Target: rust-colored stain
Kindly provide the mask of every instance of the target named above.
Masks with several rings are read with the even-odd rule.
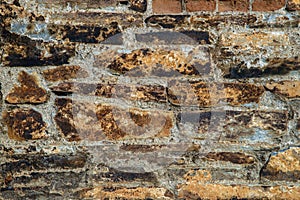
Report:
[[[32,104],[42,103],[46,102],[49,98],[49,96],[46,90],[40,86],[37,79],[37,75],[35,74],[31,74],[31,75],[24,71],[21,71],[18,76],[18,81],[20,82],[20,86],[15,85],[13,89],[9,92],[5,99],[8,103],[14,104],[21,103],[34,103]]]

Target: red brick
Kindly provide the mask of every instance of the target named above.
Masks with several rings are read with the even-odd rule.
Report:
[[[153,0],[152,6],[153,8],[153,12],[156,13],[178,13],[182,12],[182,7],[181,0]]]
[[[216,8],[216,2],[213,0],[186,0],[186,8],[188,12],[203,11],[214,11]]]
[[[285,6],[285,0],[254,0],[253,4],[252,5],[252,10],[255,11],[272,11],[277,10]]]
[[[249,1],[247,0],[219,0],[219,8],[218,8],[220,12],[229,11],[236,11],[247,12],[249,9]]]

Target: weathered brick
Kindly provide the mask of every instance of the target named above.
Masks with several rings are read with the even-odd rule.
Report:
[[[58,109],[54,119],[60,130],[69,141],[79,140],[84,139],[93,141],[104,140],[114,140],[130,138],[166,137],[170,135],[170,130],[173,126],[173,114],[169,112],[161,113],[155,110],[143,110],[134,108],[126,109],[111,105],[105,104],[98,104],[98,105],[85,102],[74,102],[70,99],[56,99],[55,104]]]
[[[221,36],[220,45],[220,50],[217,56],[218,61],[217,66],[222,69],[226,78],[239,78],[262,77],[274,75],[283,75],[289,73],[290,71],[299,69],[299,58],[296,53],[298,46],[288,45],[291,44],[288,34],[284,32],[257,32],[247,33],[241,32],[243,33],[228,33]],[[278,50],[285,47],[285,51]],[[266,55],[267,59],[261,58]]]
[[[300,10],[300,1],[298,0],[288,0],[287,4],[287,8],[285,8],[289,11],[293,11]]]
[[[204,185],[207,184],[209,185],[213,183],[219,182],[224,180],[228,180],[227,184],[224,184],[225,185],[236,184],[237,181],[242,182],[246,185],[255,177],[254,181],[259,175],[255,172],[257,169],[254,164],[246,165],[239,165],[237,168],[237,165],[230,165],[231,167],[229,167],[227,163],[223,165],[214,167],[210,164],[206,167],[200,167],[200,170],[198,167],[190,169],[183,168],[185,173],[184,172],[183,178],[188,181],[194,181]],[[183,172],[181,172],[180,177],[182,177]],[[221,163],[223,162],[219,162],[217,163]],[[251,174],[254,173],[253,175]],[[224,198],[219,198],[222,199]]]
[[[168,85],[168,100],[171,104],[175,105],[184,106],[191,106],[210,107],[215,106],[222,103],[227,103],[231,105],[238,105],[250,103],[258,103],[259,99],[264,92],[264,88],[263,87],[251,84],[233,83],[215,83],[199,81],[182,82],[180,81],[170,81]]]
[[[296,147],[291,147],[291,148],[278,152],[271,154],[271,155],[268,161],[261,171],[261,176],[270,180],[274,180],[274,181],[278,180],[283,181],[281,180],[294,181],[299,181],[300,177],[300,148]]]
[[[75,46],[72,44],[67,42],[62,44],[58,42],[44,42],[41,40],[33,40],[26,36],[19,35],[2,29],[0,31],[1,37],[4,41],[3,48],[3,56],[0,58],[4,65],[11,66],[35,66],[56,65],[67,64],[70,57],[73,57],[75,54]]]
[[[141,27],[143,24],[142,15],[138,14],[115,13],[95,12],[78,12],[74,13],[55,13],[51,15],[50,21],[47,26],[47,30],[52,37],[58,40],[65,40],[73,42],[112,44],[119,45],[123,44],[122,31],[123,30],[130,27]]]
[[[152,6],[154,14],[155,13],[178,13],[182,12],[182,7],[181,0],[153,0]]]
[[[157,26],[159,27],[171,29],[171,28],[180,27],[188,23],[189,15],[154,15],[145,19],[145,23],[149,26],[153,27]]]
[[[211,66],[210,53],[208,49],[204,48],[198,48],[200,49],[195,49],[189,52],[189,56],[185,55],[183,52],[175,50],[165,50],[157,49],[159,50],[143,49],[135,50],[130,53],[125,53],[115,57],[115,59],[109,63],[106,67],[116,73],[122,74],[125,76],[130,76],[137,77],[144,76],[172,77],[187,76],[198,76],[205,75],[209,74],[211,70]],[[101,59],[106,58],[103,56],[94,64],[97,66],[102,64]]]
[[[81,68],[80,66],[71,65],[69,66],[59,66],[55,68],[48,69],[43,71],[43,75],[45,79],[45,80],[53,82],[58,81],[67,80],[75,78],[84,78],[88,77],[88,72]]]
[[[73,190],[77,190],[82,189],[79,184],[86,179],[86,172],[60,171],[51,172],[45,171],[29,172],[20,170],[20,173],[15,173],[10,182],[4,187],[0,188],[1,192],[0,197],[6,199],[44,199],[46,198],[61,199],[67,196],[70,198],[78,198],[78,195],[74,194]],[[21,164],[26,166],[26,162]]]
[[[255,11],[272,11],[280,9],[284,7],[285,5],[285,0],[254,0],[252,4],[252,10]]]
[[[266,86],[265,87],[272,92],[285,96],[289,98],[296,98],[300,97],[300,81],[279,81],[281,82],[277,82],[266,84]]]
[[[255,31],[257,32],[246,33],[248,32],[233,33],[225,34],[221,36],[221,44],[225,46],[250,46],[256,48],[254,47],[263,46],[277,46],[289,44],[289,39],[288,35],[284,32],[277,32],[279,33],[273,32],[265,32]]]
[[[230,11],[236,11],[247,12],[249,9],[249,1],[247,0],[239,0],[235,1],[231,0],[219,0],[218,6],[218,10],[219,12]]]
[[[216,8],[216,1],[212,0],[207,0],[209,1],[203,0],[185,0],[186,2],[186,9],[188,12],[203,11],[214,11]]]
[[[300,69],[300,65],[299,58],[297,57],[292,57],[290,58],[281,58],[267,59],[268,64],[263,67],[260,68],[254,67],[247,68],[247,64],[243,61],[241,61],[234,67],[229,67],[229,69],[225,69],[225,78],[246,78],[259,77],[263,77],[275,75],[283,75],[287,74],[292,71]]]
[[[129,8],[136,11],[141,12],[145,12],[147,9],[147,0],[129,0],[130,4]]]
[[[152,152],[156,150],[158,150],[166,146],[167,145],[142,145],[136,144],[138,145],[123,145],[119,148],[125,151],[136,152],[141,152],[143,153],[148,152]]]
[[[12,173],[16,175],[17,174],[28,171],[32,172],[45,171],[49,171],[55,169],[61,169],[65,170],[74,169],[79,168],[77,169],[83,168],[87,160],[87,155],[82,152],[77,152],[74,154],[63,153],[59,153],[47,155],[36,152],[37,153],[25,154],[20,154],[6,155],[11,160],[1,165],[1,172],[4,174],[8,174]]]
[[[200,138],[210,140],[212,140],[216,137],[220,141],[235,142],[239,141],[241,145],[243,144],[251,144],[254,148],[254,144],[260,148],[262,146],[277,146],[280,141],[280,137],[287,132],[288,116],[288,112],[249,111],[215,110],[210,112],[200,111],[181,112],[177,115],[176,120],[182,134],[188,133],[185,127],[189,127],[189,130],[192,130],[193,134],[189,133],[191,138]]]
[[[53,13],[50,18],[49,20],[51,24],[59,24],[56,22],[60,22],[59,25],[64,26],[62,25],[71,26],[80,26],[84,25],[91,28],[95,26],[103,27],[104,28],[109,25],[116,26],[120,28],[125,29],[129,27],[141,27],[143,24],[143,15],[139,14],[116,13],[102,12],[83,12],[77,11],[79,12],[69,12],[65,13],[63,12],[57,13]]]
[[[147,7],[147,1],[145,0],[106,0],[102,1],[92,0],[48,0],[50,1],[44,0],[37,0],[38,5],[40,6],[44,6],[45,8],[49,8],[54,9],[52,8],[61,9],[66,9],[67,7],[71,8],[88,9],[93,9],[111,7],[117,7],[121,4],[125,5],[129,5],[128,8],[139,12],[145,12]]]
[[[36,104],[37,103],[43,103],[47,101],[49,97],[46,90],[39,85],[36,74],[31,75],[24,71],[21,71],[18,76],[18,79],[20,83],[20,86],[14,86],[14,87],[5,98],[6,102],[13,104],[24,103],[32,103]]]
[[[47,136],[46,131],[47,124],[43,121],[42,115],[38,112],[32,109],[26,109],[16,108],[14,109],[9,111],[5,111],[3,114],[3,119],[8,129],[8,134],[9,138],[22,141],[23,140],[34,140],[44,138]]]
[[[179,186],[178,192],[179,192],[178,198],[187,200],[188,199],[291,199],[295,200],[299,198],[300,192],[300,188],[297,186],[268,186],[260,185],[256,186],[238,185],[209,184],[200,183],[196,180],[190,180],[192,181],[187,181],[187,183]]]
[[[153,185],[159,184],[157,178],[153,172],[145,172],[141,173],[135,172],[126,172],[107,167],[110,170],[103,172],[100,171],[94,174],[92,179],[93,179],[95,183],[104,181],[110,183],[124,183],[129,182],[134,183],[140,183],[138,182],[147,183]]]
[[[50,29],[49,30],[51,34],[55,34],[57,39],[60,38],[64,40],[67,39],[72,42],[96,43],[98,43],[104,41],[109,38],[121,33],[121,31],[117,23],[113,22],[105,27],[99,26],[77,25],[78,26],[66,25],[51,25]]]
[[[72,93],[84,95],[92,95],[99,96],[107,98],[128,99],[133,101],[156,102],[163,103],[167,102],[166,90],[164,86],[158,85],[137,85],[123,84],[125,85],[119,84],[93,84],[73,82],[66,82],[58,84],[57,86],[50,87],[55,94],[59,95],[72,94]]]
[[[253,156],[247,155],[243,153],[237,152],[210,152],[204,157],[210,160],[222,161],[229,162],[236,164],[253,164],[255,160],[255,159]]]
[[[23,8],[16,3],[16,4],[3,1],[1,1],[0,4],[0,11],[1,9],[0,16],[0,24],[1,26],[6,28],[10,26],[10,22],[18,16],[25,16],[25,13]]]
[[[297,28],[299,25],[300,19],[298,18],[300,17],[295,14],[290,14],[289,18],[288,16],[287,18],[286,15],[272,12],[266,13],[264,13],[266,12],[258,14],[257,12],[254,16],[257,19],[251,22],[248,22],[248,26],[251,28],[282,28],[286,27],[293,28]]]
[[[200,31],[183,31],[181,32],[155,32],[143,34],[136,34],[136,38],[138,42],[144,42],[150,44],[161,44],[168,45],[189,44],[193,45],[202,44],[211,44],[209,34],[208,32]]]
[[[92,0],[37,0],[37,3],[41,4],[39,5],[44,5],[48,8],[53,8],[53,7],[57,8],[61,8],[66,7],[69,5],[71,7],[75,7],[75,6],[81,9],[96,8],[101,8],[111,6],[117,6],[117,4],[119,0],[106,0],[102,1]]]
[[[107,187],[100,186],[92,188],[91,188],[86,191],[82,191],[81,198],[104,198],[117,199],[121,198],[128,199],[155,199],[170,200],[174,198],[174,194],[170,191],[164,188],[160,187],[137,187],[129,188]]]
[[[148,17],[145,21],[148,26],[165,28],[178,30],[187,29],[191,29],[211,30],[211,28],[222,28],[233,25],[242,27],[246,26],[252,28],[264,28],[268,27],[275,28],[290,27],[297,28],[299,25],[299,16],[295,14],[291,13],[287,18],[285,14],[273,13],[258,13],[252,14],[244,12],[236,13],[234,15],[227,12],[223,12],[217,15],[212,13],[208,13],[195,15],[156,15]]]

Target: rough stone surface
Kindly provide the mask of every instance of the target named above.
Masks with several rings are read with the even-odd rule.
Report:
[[[294,147],[289,149],[288,149],[281,152],[277,152],[270,156],[270,157],[264,168],[262,169],[261,173],[262,177],[272,180],[284,180],[295,181],[299,181],[300,177],[300,163],[299,159],[300,151],[298,147]]]
[[[17,108],[10,111],[7,111],[3,113],[3,118],[6,125],[8,129],[8,134],[9,138],[16,140],[32,140],[44,138],[46,135],[46,129],[47,125],[46,124],[43,120],[42,115],[38,112],[32,109],[19,109]]]
[[[243,199],[298,200],[300,195],[299,155],[300,137],[300,96],[299,91],[300,71],[300,31],[299,0],[96,0],[0,0],[0,184],[0,199],[89,199],[150,200]]]
[[[168,99],[172,104],[180,106],[186,106],[197,105],[201,107],[209,107],[224,103],[227,103],[233,105],[239,105],[243,104],[259,102],[259,98],[264,92],[264,88],[260,86],[249,84],[225,83],[215,83],[199,81],[192,81],[187,83],[178,81],[171,81],[168,86]]]
[[[169,200],[173,197],[172,193],[168,190],[164,188],[147,188],[143,187],[131,188],[114,188],[96,187],[98,188],[93,188],[83,193],[82,196],[84,198],[111,198],[116,199],[120,198],[131,199],[158,199]]]
[[[275,93],[278,94],[285,96],[289,98],[299,98],[300,96],[300,81],[282,81],[280,82],[274,83],[270,83],[266,85],[266,88],[270,91]]]
[[[143,110],[132,108],[126,109],[105,104],[89,104],[82,102],[74,102],[70,99],[56,99],[56,105],[58,109],[55,119],[57,125],[66,138],[71,141],[81,140],[83,139],[95,141],[102,140],[114,140],[130,138],[166,137],[170,135],[170,130],[173,125],[173,117],[171,113],[160,114],[158,111],[152,110]]]
[[[223,71],[226,78],[240,78],[263,77],[273,75],[284,75],[294,70],[299,70],[299,57],[294,53],[299,49],[299,45],[292,46],[287,47],[285,52],[279,51],[279,48],[292,43],[287,33],[283,32],[278,33],[256,32],[250,33],[234,33],[221,36],[221,50],[218,56],[219,61],[218,64]],[[260,55],[270,55],[267,59],[263,59]],[[258,55],[253,57],[252,54]]]
[[[204,75],[210,72],[210,57],[208,49],[199,50],[205,55],[197,59],[192,57],[198,52],[191,52],[191,56],[186,56],[183,52],[177,51],[173,51],[159,50],[153,51],[149,49],[140,49],[132,52],[128,54],[123,54],[119,56],[110,63],[107,67],[115,72],[122,74],[126,76],[154,76],[152,75],[161,76],[179,76],[186,75],[195,76]],[[146,37],[149,39],[149,36]]]
[[[18,74],[18,79],[20,83],[20,86],[14,86],[14,87],[6,97],[5,100],[9,103],[13,104],[22,103],[43,103],[47,101],[49,97],[46,90],[40,86],[37,79],[36,74],[31,75],[24,71],[23,71]]]
[[[299,0],[289,0],[287,4],[287,10],[292,11],[300,10],[300,4]]]
[[[79,66],[61,66],[54,68],[45,70],[43,71],[43,75],[45,79],[45,80],[53,82],[58,81],[67,80],[77,78],[84,78],[88,76],[88,75],[87,71],[86,71]]]

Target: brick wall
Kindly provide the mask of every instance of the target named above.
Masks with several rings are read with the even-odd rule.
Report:
[[[0,199],[202,199],[300,199],[300,57],[300,0],[235,0],[80,0],[0,0],[0,109],[1,113],[0,138]]]

